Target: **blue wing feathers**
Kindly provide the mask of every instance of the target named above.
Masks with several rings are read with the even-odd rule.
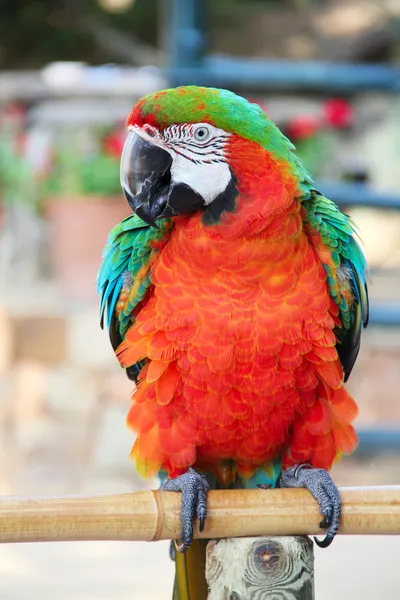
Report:
[[[114,349],[121,343],[129,327],[134,321],[133,311],[139,303],[143,301],[151,285],[151,276],[150,269],[143,269],[149,263],[151,254],[157,251],[152,246],[153,241],[159,240],[169,234],[170,228],[164,225],[169,221],[160,221],[160,229],[152,229],[136,215],[132,215],[124,220],[112,230],[102,255],[103,259],[97,280],[97,289],[101,298],[100,307],[101,326],[103,327],[105,321],[109,331],[110,339]],[[142,365],[136,365],[127,370],[129,377],[135,379]],[[124,296],[120,295],[124,290]],[[117,305],[121,297],[121,303]]]

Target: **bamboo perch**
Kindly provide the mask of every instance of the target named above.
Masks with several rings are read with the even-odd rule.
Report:
[[[180,538],[180,494],[160,491],[141,491],[117,495],[93,496],[35,497],[31,498],[9,497],[0,497],[0,542],[9,542],[110,540],[154,541]],[[280,489],[264,491],[266,490],[239,490],[211,491],[209,495],[207,520],[204,532],[200,534],[195,526],[195,536],[211,539],[218,538],[269,535],[275,536],[321,534],[321,530],[318,525],[321,519],[316,502],[305,489]],[[400,534],[400,486],[385,487],[345,488],[340,489],[343,506],[340,532],[346,534]]]

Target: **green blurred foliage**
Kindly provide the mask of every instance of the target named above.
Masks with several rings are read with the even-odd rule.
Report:
[[[96,154],[83,160],[75,154],[72,153],[59,156],[53,172],[43,187],[43,195],[46,197],[69,196],[73,200],[77,197],[89,195],[96,195],[106,197],[113,195],[120,195],[121,191],[119,179],[120,160],[114,157]]]
[[[38,187],[32,170],[24,158],[15,146],[15,137],[13,132],[3,126],[0,129],[0,202],[5,204],[16,203],[27,203],[33,206],[36,204]]]
[[[73,199],[92,194],[105,197],[112,195],[120,195],[121,191],[120,184],[120,156],[114,153],[112,154],[103,148],[106,131],[86,130],[86,132],[70,130],[64,133],[60,132],[53,150],[51,164],[47,174],[42,183],[42,197],[54,199],[61,195],[69,196]]]

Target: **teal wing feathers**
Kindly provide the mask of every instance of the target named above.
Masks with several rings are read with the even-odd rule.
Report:
[[[310,239],[321,259],[327,274],[327,280],[330,293],[339,309],[340,327],[336,327],[336,335],[338,340],[337,349],[344,371],[345,381],[348,379],[357,357],[360,346],[361,330],[368,325],[369,306],[367,285],[368,269],[365,257],[355,237],[355,227],[350,217],[340,211],[334,203],[315,190],[311,190],[310,196],[303,201],[305,227]]]
[[[157,246],[168,234],[170,229],[168,220],[159,221],[159,228],[151,228],[136,215],[132,215],[125,219],[111,231],[103,253],[103,259],[97,280],[97,290],[101,298],[100,308],[101,326],[105,324],[108,329],[112,345],[115,350],[124,338],[127,330],[135,320],[135,313],[145,299],[151,287],[151,263],[157,252]],[[140,364],[126,370],[129,377],[135,380],[140,368]]]

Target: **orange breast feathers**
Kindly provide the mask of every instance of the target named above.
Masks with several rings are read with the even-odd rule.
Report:
[[[132,451],[139,472],[150,477],[163,468],[173,477],[191,465],[214,470],[221,460],[235,460],[238,474],[247,475],[279,454],[283,454],[285,465],[307,461],[316,466],[328,468],[339,454],[353,449],[357,441],[351,423],[357,412],[354,402],[342,386],[343,374],[336,350],[333,328],[338,322],[337,309],[328,292],[325,272],[303,230],[293,182],[287,176],[285,181],[271,182],[285,197],[280,208],[276,200],[271,214],[259,216],[265,210],[264,203],[256,205],[253,192],[240,220],[229,214],[220,227],[204,227],[200,216],[178,219],[166,246],[161,250],[152,268],[153,291],[117,352],[121,365],[127,367],[147,357],[128,417],[128,424],[138,435]]]

